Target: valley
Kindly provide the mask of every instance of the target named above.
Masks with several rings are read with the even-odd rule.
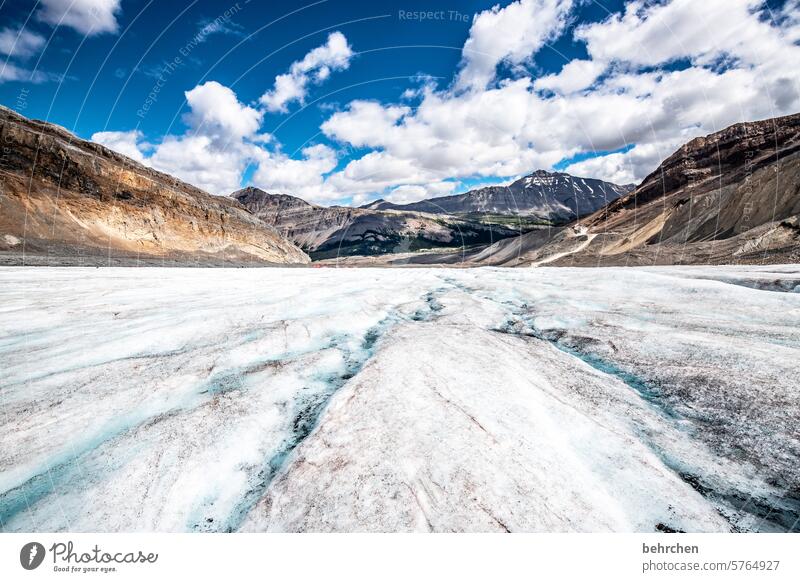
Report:
[[[28,120],[4,108],[0,110],[0,132],[5,143],[16,144],[4,158],[0,224],[0,264],[107,266],[264,266],[316,262],[345,266],[449,265],[454,266],[591,266],[701,264],[781,264],[800,260],[800,114],[756,122],[741,123],[684,144],[638,185],[620,185],[540,169],[505,186],[494,186],[408,204],[394,204],[381,199],[359,207],[316,205],[289,194],[270,193],[250,185],[227,196],[214,196],[50,124]]]

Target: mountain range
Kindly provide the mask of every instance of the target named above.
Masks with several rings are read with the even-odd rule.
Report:
[[[439,197],[401,205],[379,200],[362,207],[377,210],[395,210],[418,211],[436,214],[469,214],[473,213],[515,215],[533,217],[552,224],[566,223],[592,213],[634,189],[635,185],[619,185],[591,178],[574,177],[566,173],[538,170],[505,186],[492,186],[476,189],[462,194]]]
[[[564,226],[533,231],[514,238],[462,252],[362,259],[349,264],[445,264],[522,266],[615,266],[689,264],[753,264],[800,263],[800,113],[784,117],[736,124],[715,133],[689,141],[668,157],[632,191],[589,215]]]
[[[528,265],[624,265],[800,262],[800,114],[738,124],[684,144],[636,187],[538,170],[505,186],[484,187],[460,194],[399,205],[380,199],[359,208],[315,205],[296,197],[248,187],[226,196],[214,196],[93,142],[84,141],[57,125],[28,119],[0,105],[0,138],[4,144],[0,167],[0,264],[110,265],[243,265],[304,264],[312,260],[357,265],[444,264],[523,266]]]
[[[353,255],[370,255],[414,251],[422,249],[449,247],[465,248],[518,236],[526,232],[556,224],[563,224],[598,208],[628,192],[630,188],[588,178],[575,178],[563,173],[552,173],[540,169],[508,186],[483,188],[458,195],[399,205],[380,200],[358,208],[336,206],[320,207],[288,194],[272,194],[250,186],[229,195],[259,218],[306,251],[315,259]]]
[[[526,234],[509,244],[500,243],[487,248],[478,262],[500,262],[504,264],[613,265],[760,263],[800,263],[800,113],[779,118],[737,124],[706,136],[693,139],[672,154],[633,191],[570,226],[552,231],[546,236],[536,233]]]
[[[408,252],[429,248],[460,247],[491,243],[500,239],[517,236],[532,227],[527,220],[507,221],[511,224],[495,224],[465,217],[434,215],[417,212],[384,211],[336,206],[324,207],[315,205],[293,196],[282,194],[271,194],[254,187],[249,187],[230,194],[234,199],[259,218],[306,251],[315,259],[354,255],[374,255],[387,253]]]

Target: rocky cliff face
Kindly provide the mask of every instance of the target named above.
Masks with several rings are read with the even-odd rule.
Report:
[[[105,256],[110,260],[155,259],[202,264],[227,263],[305,263],[310,260],[301,250],[250,213],[237,202],[228,198],[212,196],[171,176],[153,170],[95,143],[84,141],[56,125],[30,120],[0,106],[0,140],[3,148],[0,163],[0,251],[9,262],[26,260],[29,264],[48,256],[52,264],[92,264]]]
[[[524,233],[528,226],[526,222],[499,224],[446,215],[434,215],[416,212],[343,207],[320,207],[286,194],[271,194],[249,186],[230,195],[258,217],[317,258],[329,258],[347,255],[368,255],[403,252],[435,247],[461,247],[490,242]]]
[[[633,192],[609,205],[605,212],[586,219],[586,226],[596,227],[607,221],[628,222],[634,209],[645,210],[648,218],[656,215],[665,222],[659,230],[659,241],[691,242],[726,239],[765,223],[790,217],[800,212],[799,184],[795,171],[796,155],[800,150],[800,114],[762,121],[737,124],[707,136],[693,139],[670,156]],[[666,210],[657,208],[659,203],[669,206]]]
[[[632,185],[622,186],[595,179],[574,177],[569,174],[539,170],[506,186],[496,186],[481,188],[462,194],[435,198],[405,205],[397,205],[384,201],[377,201],[368,207],[375,209],[396,209],[420,211],[432,213],[463,214],[475,213],[517,215],[533,217],[555,224],[565,223],[590,214],[633,189]]]

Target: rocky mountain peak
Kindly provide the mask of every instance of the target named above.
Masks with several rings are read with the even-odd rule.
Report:
[[[557,172],[552,172],[542,169],[538,169],[525,176],[528,177],[542,177],[559,176],[563,175],[564,176],[568,176],[568,174]]]
[[[475,189],[462,194],[445,196],[402,205],[381,201],[372,202],[366,207],[371,209],[415,211],[437,214],[463,214],[519,215],[550,223],[564,223],[589,214],[632,190],[632,185],[622,186],[596,179],[574,177],[569,174],[538,169],[506,186],[491,186]]]
[[[230,194],[229,197],[234,199],[256,214],[259,210],[270,208],[281,209],[311,208],[316,206],[300,198],[288,194],[278,193],[270,193],[256,187],[248,186]]]

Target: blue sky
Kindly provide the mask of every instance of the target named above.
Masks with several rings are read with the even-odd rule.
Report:
[[[0,8],[0,102],[30,117],[46,119],[221,195],[248,183],[325,203],[360,203],[379,197],[402,201],[462,191],[477,184],[500,183],[542,167],[621,181],[639,180],[685,139],[741,121],[794,112],[800,107],[798,84],[798,3],[794,0],[760,3],[752,0],[635,2],[540,0],[495,3],[472,1],[437,3],[414,1],[352,2],[337,0],[298,2],[94,0],[5,1]]]

